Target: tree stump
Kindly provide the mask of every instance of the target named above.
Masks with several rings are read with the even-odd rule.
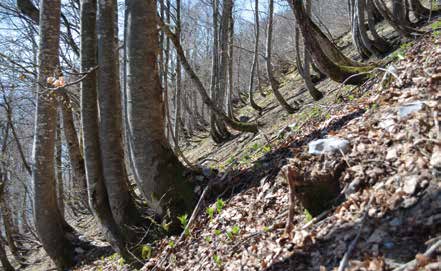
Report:
[[[282,168],[282,172],[289,185],[289,210],[288,219],[285,231],[290,232],[292,228],[292,222],[294,214],[294,201],[296,197],[305,209],[314,217],[320,214],[331,207],[335,200],[340,194],[340,190],[339,179],[343,172],[346,168],[346,164],[339,158],[334,158],[336,160],[320,162],[321,161],[314,162],[312,156],[311,159],[291,159],[288,164]]]

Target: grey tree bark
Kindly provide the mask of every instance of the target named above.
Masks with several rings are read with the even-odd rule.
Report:
[[[6,251],[5,248],[5,240],[3,239],[1,231],[0,232],[0,261],[4,270],[5,271],[15,271],[14,267],[12,265],[7,257]]]
[[[182,91],[181,76],[182,78],[181,71],[181,63],[178,57],[176,60],[176,66],[175,71],[176,75],[175,90],[175,112],[174,121],[175,119],[174,128],[174,135],[176,139],[177,144],[179,143],[180,133],[180,126],[182,97],[181,93]],[[175,31],[176,36],[179,41],[181,40],[181,0],[176,0],[176,33]]]
[[[127,73],[129,136],[133,144],[131,149],[136,172],[141,181],[140,186],[151,207],[161,216],[173,221],[173,231],[179,230],[180,225],[177,216],[191,212],[195,202],[195,196],[193,192],[193,186],[183,178],[184,168],[171,149],[165,135],[164,118],[164,104],[160,82],[156,56],[159,49],[156,19],[156,11],[157,7],[155,1],[134,0],[128,0],[128,19],[127,51],[128,69]]]
[[[97,64],[97,35],[96,26],[97,4],[97,0],[81,0],[81,72],[89,72],[88,76],[82,80],[80,84],[81,92],[81,128],[83,133],[84,141],[83,148],[86,172],[89,200],[89,204],[103,227],[105,233],[113,248],[123,256],[126,261],[132,258],[127,249],[127,241],[116,221],[113,216],[105,183],[103,173],[99,136],[98,112],[97,99],[97,78],[96,71],[91,69],[95,68]]]
[[[67,145],[67,149],[69,154],[70,162],[72,170],[72,180],[74,189],[73,194],[75,196],[74,201],[81,203],[82,208],[88,209],[89,204],[88,203],[87,185],[85,169],[84,163],[84,159],[81,153],[80,149],[79,138],[78,138],[74,122],[72,109],[70,99],[67,94],[63,94],[61,102],[61,111],[63,123],[63,128],[65,140]]]
[[[62,168],[62,147],[61,128],[60,121],[58,118],[57,122],[56,133],[55,153],[56,167],[57,199],[58,207],[62,216],[65,217],[64,193],[63,173]],[[57,112],[58,117],[59,116],[59,112]]]
[[[196,89],[199,93],[204,103],[220,117],[227,124],[233,129],[240,131],[247,132],[256,133],[258,132],[257,125],[249,123],[238,122],[228,117],[223,110],[218,107],[216,103],[213,102],[201,81],[190,65],[186,57],[183,49],[179,41],[174,34],[164,22],[163,23],[159,18],[158,23],[161,29],[170,39],[173,43],[175,47],[179,58],[185,71],[186,71],[191,80],[194,82]]]
[[[219,4],[218,0],[214,0],[212,4],[213,16],[212,23],[213,21],[213,43],[211,81],[210,92],[211,90],[211,98],[223,112],[224,107],[223,104],[225,92],[225,83],[221,81],[224,73],[224,69],[221,63],[223,59],[219,52],[220,49],[222,54],[222,49],[226,45],[221,41],[225,36],[226,29],[223,28],[228,19],[225,15],[224,10],[228,13],[227,9],[233,4],[228,2],[231,0],[226,0],[224,4],[222,17],[221,18],[221,32],[219,35],[219,28],[218,24],[219,16]],[[225,126],[224,122],[220,118],[215,111],[211,110],[210,119],[210,134],[213,140],[218,143],[222,142],[229,138],[230,134]],[[221,45],[221,48],[218,46]]]
[[[58,62],[58,57],[60,29],[60,0],[42,0],[40,3],[40,23],[39,34],[40,38],[38,59],[39,67],[38,77],[36,123],[35,129],[33,161],[34,161],[33,172],[34,196],[34,220],[39,237],[43,247],[60,270],[66,269],[72,267],[74,263],[73,258],[74,251],[71,241],[67,238],[63,223],[63,219],[58,209],[57,202],[54,156],[56,121],[56,104],[55,95],[52,91],[45,88],[48,76],[53,76]]]
[[[353,61],[343,55],[340,51],[323,33],[307,14],[303,6],[303,0],[292,0],[292,6],[295,18],[303,37],[305,41],[305,46],[310,53],[320,71],[324,73],[333,80],[338,82],[352,84],[359,84],[367,79],[367,72],[373,69],[373,66],[363,65]]]
[[[255,41],[254,54],[250,75],[248,91],[250,104],[252,108],[260,112],[263,110],[254,100],[254,94],[255,86],[254,88],[256,70],[258,61],[258,56],[259,38],[260,34],[259,19],[259,4],[258,0],[255,0],[254,21],[255,19],[254,25],[255,23]]]
[[[267,30],[266,53],[266,68],[268,77],[270,82],[270,86],[277,100],[282,107],[290,114],[292,114],[298,110],[289,105],[280,92],[279,89],[280,84],[274,76],[271,62],[272,58],[272,40],[273,22],[274,4],[274,0],[269,0],[269,8],[268,21]]]
[[[116,0],[98,1],[98,63],[99,67],[98,80],[98,100],[100,116],[99,135],[101,152],[102,166],[106,188],[113,216],[126,235],[132,235],[133,231],[128,228],[132,226],[138,226],[141,221],[141,217],[131,196],[128,184],[129,182],[125,166],[123,145],[122,138],[122,121],[121,94],[119,89],[118,46],[116,42],[117,32],[116,22],[117,18],[116,9]]]

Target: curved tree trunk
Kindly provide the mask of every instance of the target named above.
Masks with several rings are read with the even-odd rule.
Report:
[[[96,24],[97,0],[81,0],[81,72],[89,72],[89,75],[81,81],[81,126],[83,133],[84,140],[83,151],[84,149],[87,183],[88,187],[89,203],[103,228],[114,249],[120,253],[125,260],[129,260],[132,258],[127,251],[126,240],[114,218],[111,209],[102,171],[101,155],[99,137],[98,113],[97,100],[97,80],[96,71],[89,71],[97,65],[97,59],[96,55],[97,47]]]
[[[374,68],[371,66],[363,66],[345,57],[320,30],[307,15],[303,7],[302,0],[293,0],[293,10],[295,17],[305,41],[305,46],[313,58],[315,63],[320,70],[333,80],[341,83],[358,84],[367,79],[367,72]],[[356,66],[351,64],[351,63],[356,64]]]
[[[299,41],[300,35],[298,26],[296,26],[296,34],[295,40],[297,65],[300,74],[305,81],[305,85],[312,98],[316,101],[322,99],[323,95],[314,85],[312,81],[310,69],[311,69],[311,58],[310,54],[306,48],[305,42],[303,45],[304,59],[304,63],[302,66],[301,61],[300,54]],[[309,15],[311,14],[311,6],[310,1],[307,0],[305,4],[305,8]]]
[[[228,117],[234,120],[237,120],[235,116],[234,116],[232,100],[233,96],[234,88],[234,79],[233,75],[234,67],[234,60],[233,56],[234,52],[234,20],[231,12],[230,16],[229,23],[228,48],[228,91],[227,98],[228,96],[227,107],[227,113]]]
[[[253,109],[257,110],[260,113],[263,109],[259,105],[258,106],[254,100],[254,93],[255,89],[254,85],[255,81],[255,77],[258,61],[258,56],[259,38],[260,34],[259,19],[259,9],[258,0],[255,0],[255,8],[254,12],[255,16],[255,41],[254,54],[250,75],[249,86],[248,91],[250,103]]]
[[[267,30],[266,53],[266,67],[267,73],[271,88],[277,100],[282,107],[290,114],[292,114],[298,110],[290,106],[279,91],[279,83],[274,76],[272,68],[272,62],[271,64],[272,56],[272,40],[273,22],[274,4],[274,0],[269,0],[269,10]]]
[[[34,195],[34,206],[35,224],[41,243],[48,254],[55,263],[59,269],[66,269],[72,267],[74,263],[73,258],[74,253],[71,241],[66,237],[66,233],[62,223],[64,219],[62,218],[57,205],[57,199],[55,175],[54,155],[56,120],[56,103],[55,99],[51,98],[52,92],[44,88],[48,77],[53,75],[58,62],[59,39],[60,27],[60,0],[54,0],[52,1],[44,0],[40,2],[40,32],[38,88],[35,136],[34,139],[34,166],[33,173]]]
[[[159,48],[156,20],[156,1],[128,0],[129,22],[127,42],[128,66],[128,107],[129,133],[130,139],[133,143],[132,154],[136,171],[142,182],[140,186],[151,206],[156,208],[156,212],[163,217],[169,215],[168,219],[173,221],[174,230],[179,230],[180,226],[177,216],[191,212],[195,202],[195,198],[192,185],[184,180],[183,173],[184,167],[175,156],[166,139],[165,134],[162,93],[156,61],[156,55]]]
[[[218,107],[222,110],[223,106],[220,102],[222,88],[221,90],[219,83],[219,78],[221,71],[218,69],[220,68],[219,63],[220,59],[219,52],[219,46],[218,19],[219,13],[218,8],[219,5],[218,0],[214,0],[212,4],[213,16],[213,41],[211,81],[210,92],[211,90],[211,97],[216,103]],[[223,124],[218,118],[219,118],[213,110],[211,110],[210,119],[210,134],[213,140],[217,143],[224,141],[230,136]]]
[[[397,16],[401,16],[401,11],[397,11],[394,13],[399,13],[395,15],[390,11],[386,5],[383,0],[373,0],[376,8],[384,19],[391,25],[394,30],[398,32],[401,36],[409,38],[412,38],[414,33],[422,33],[422,32],[409,26],[408,24],[403,24],[400,20],[402,19],[395,17]],[[395,10],[397,10],[400,6],[401,8],[401,3],[397,0],[398,2],[395,3]]]
[[[5,240],[3,239],[1,231],[0,232],[0,261],[4,270],[5,271],[15,271],[14,267],[12,265],[7,257],[6,251],[5,248]]]
[[[228,125],[233,129],[240,131],[247,132],[256,133],[258,132],[257,125],[255,124],[238,122],[231,119],[226,115],[224,111],[217,106],[212,100],[208,94],[204,86],[190,65],[185,55],[182,47],[179,41],[176,37],[166,25],[159,18],[157,22],[164,33],[168,36],[173,43],[175,47],[179,58],[185,71],[186,71],[191,80],[194,82],[196,89],[199,93],[204,103],[213,111]]]
[[[129,226],[137,226],[141,222],[141,218],[134,201],[130,194],[129,183],[124,160],[124,153],[122,139],[122,133],[121,96],[119,88],[118,49],[115,38],[117,33],[116,24],[117,17],[116,10],[116,0],[98,1],[98,63],[100,68],[98,78],[98,94],[100,118],[99,133],[103,173],[112,213],[118,225],[121,226],[127,235],[132,235],[134,230],[129,230]]]

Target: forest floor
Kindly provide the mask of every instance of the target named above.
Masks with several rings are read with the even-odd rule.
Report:
[[[237,116],[246,116],[263,124],[258,134],[236,134],[232,140],[222,144],[216,144],[204,133],[194,137],[183,152],[190,160],[212,170],[211,177],[224,183],[213,187],[200,210],[199,214],[191,224],[187,235],[166,238],[145,246],[145,265],[142,270],[336,270],[343,264],[350,270],[441,270],[441,131],[439,125],[441,118],[441,30],[432,29],[429,33],[401,46],[387,57],[391,62],[383,69],[373,70],[371,78],[361,86],[344,86],[325,79],[317,85],[325,96],[320,102],[313,102],[304,90],[302,81],[294,69],[280,76],[283,94],[291,104],[295,98],[303,105],[297,113],[289,115],[280,107],[272,94],[257,97],[257,103],[266,109],[260,116],[248,106],[238,109]],[[287,181],[280,169],[288,164],[300,169],[306,174],[333,163],[344,164],[344,170],[336,176],[341,199],[315,219],[296,198],[294,202],[293,228],[287,233],[285,229],[289,206],[289,191]],[[308,143],[317,139],[330,137],[346,139],[350,147],[340,155],[308,155]],[[93,260],[74,270],[133,270],[114,254],[109,256],[94,255]],[[87,236],[99,236],[97,228],[91,226],[92,220],[84,220],[80,228],[89,230]],[[338,41],[348,54],[353,51],[348,35]],[[26,270],[48,270],[51,266],[36,268],[37,264]],[[107,243],[97,240],[94,244],[106,247]],[[201,186],[208,178],[200,175]]]

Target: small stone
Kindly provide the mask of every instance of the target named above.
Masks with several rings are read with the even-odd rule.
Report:
[[[350,144],[348,140],[335,137],[329,137],[331,138],[315,140],[311,142],[308,144],[309,148],[309,153],[311,154],[318,155],[325,154],[338,153],[341,151],[346,154],[349,150],[349,146]]]
[[[408,208],[412,206],[417,202],[417,198],[413,197],[409,198],[408,198],[404,200],[401,204],[402,207],[404,208]]]
[[[388,160],[393,160],[397,159],[398,155],[397,157],[397,150],[394,148],[390,148],[387,153],[385,159]]]
[[[405,177],[404,181],[403,190],[406,193],[410,195],[414,194],[418,186],[419,180],[418,176],[416,175],[411,175],[413,176],[409,176]]]
[[[395,124],[395,122],[391,115],[387,115],[379,124],[378,126],[383,129],[387,131],[388,132],[392,132],[394,128]]]
[[[420,101],[417,101],[415,102],[404,104],[400,106],[398,111],[400,119],[401,118],[403,118],[409,115],[422,109],[424,104],[424,103]]]

